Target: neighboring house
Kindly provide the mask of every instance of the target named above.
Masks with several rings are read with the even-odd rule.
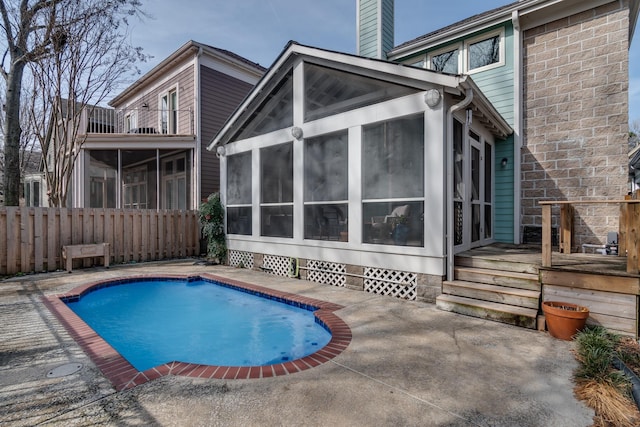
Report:
[[[153,209],[197,209],[201,199],[219,190],[219,164],[215,155],[203,149],[218,131],[224,122],[264,73],[263,67],[231,52],[193,41],[189,41],[109,102],[112,109],[91,106],[82,112],[81,133],[78,138],[83,140],[73,174],[70,207]]]
[[[393,0],[361,0],[357,2],[359,57],[291,43],[208,146],[221,156],[221,188],[227,214],[227,230],[231,264],[254,265],[280,274],[289,272],[290,257],[297,258],[309,279],[339,285],[352,282],[371,292],[432,300],[441,292],[442,278],[452,278],[454,253],[494,242],[520,243],[523,228],[542,224],[538,200],[587,200],[618,199],[627,192],[628,49],[638,15],[638,1],[524,0],[472,17],[393,48]],[[577,243],[605,237],[608,231],[617,230],[617,208],[598,207],[579,211],[580,222],[576,224]]]

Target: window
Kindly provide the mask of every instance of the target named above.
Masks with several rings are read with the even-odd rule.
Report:
[[[420,115],[413,117],[393,120],[363,128],[362,167],[363,221],[363,242],[368,243],[417,246],[423,246],[424,224],[423,220],[424,204],[424,117]]]
[[[246,152],[239,154],[227,156],[227,192],[226,196],[227,208],[227,234],[252,235],[252,152]]]
[[[123,207],[126,209],[147,209],[147,170],[145,166],[124,171],[124,187],[123,185],[124,200]]]
[[[287,143],[260,149],[261,205],[261,235],[272,237],[293,237],[293,143]]]
[[[85,170],[88,175],[89,187],[89,207],[94,208],[115,208],[117,199],[116,184],[116,179],[118,167],[118,152],[115,150],[89,150],[90,157],[88,166]]]
[[[133,133],[137,131],[137,117],[136,112],[130,112],[125,115],[125,129],[124,129],[126,133]]]
[[[348,241],[346,226],[348,214],[348,136],[346,131],[305,140],[304,155],[304,239]]]
[[[467,71],[477,71],[490,68],[504,64],[504,47],[502,46],[504,37],[504,30],[500,30],[468,41],[465,44],[467,59]]]
[[[165,209],[178,209],[183,210],[187,208],[188,201],[187,184],[187,176],[186,155],[179,155],[181,156],[165,159],[162,161],[162,182],[164,190],[163,192],[164,196],[163,205]]]
[[[161,97],[161,134],[177,134],[177,91],[173,89]]]
[[[440,51],[430,55],[429,58],[429,65],[430,69],[441,72],[456,74],[460,73],[459,64],[460,49],[458,48],[452,49],[448,47],[446,51]]]
[[[431,52],[427,56],[427,67],[432,70],[440,72],[455,74],[481,71],[504,65],[505,61],[504,44],[505,32],[504,28],[501,28],[464,41],[464,45],[460,43],[451,44]]]

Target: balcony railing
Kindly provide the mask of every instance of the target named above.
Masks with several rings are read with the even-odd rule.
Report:
[[[110,109],[98,107],[85,110],[81,117],[81,128],[88,134],[134,134],[157,135],[194,135],[193,110],[156,110],[147,108],[129,109]]]

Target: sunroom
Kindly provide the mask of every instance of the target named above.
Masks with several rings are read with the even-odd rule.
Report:
[[[221,197],[226,209],[226,230],[231,264],[255,265],[271,272],[293,261],[309,273],[325,271],[325,276],[342,275],[337,281],[366,280],[368,275],[390,270],[416,278],[425,274],[429,282],[440,283],[455,251],[492,242],[495,162],[493,144],[513,132],[468,76],[448,74],[299,45],[292,41],[207,148],[216,151],[221,160]]]

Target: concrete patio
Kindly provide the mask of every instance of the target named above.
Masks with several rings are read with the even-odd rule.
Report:
[[[351,426],[588,426],[594,412],[573,397],[572,371],[577,365],[571,353],[572,344],[554,339],[547,334],[437,310],[434,305],[407,301],[229,267],[196,265],[190,260],[79,270],[17,277],[0,281],[0,424],[16,426],[51,425],[101,425],[314,426],[318,425]],[[122,392],[116,391],[40,300],[43,295],[66,292],[83,283],[110,278],[144,274],[191,274],[207,272],[339,304],[346,307],[336,312],[350,327],[353,335],[352,343],[343,353],[323,365],[290,375],[252,380],[208,380],[174,376],[164,377]],[[80,363],[84,366],[78,373],[58,378],[47,378],[47,372],[70,362]]]

